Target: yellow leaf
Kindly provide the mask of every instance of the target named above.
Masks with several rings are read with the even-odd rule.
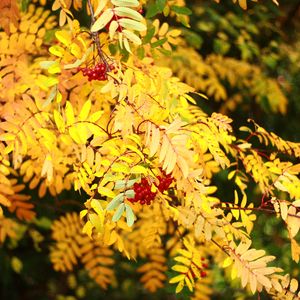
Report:
[[[187,273],[189,270],[189,268],[185,266],[181,265],[176,265],[172,267],[172,270],[182,273]]]
[[[116,33],[118,28],[119,28],[119,25],[117,21],[113,21],[110,23],[109,30],[109,35],[110,39],[113,39],[115,34]]]
[[[94,113],[89,117],[89,121],[92,122],[97,122],[103,114],[105,112],[103,111],[98,111]]]
[[[288,171],[294,173],[299,173],[300,171],[300,162],[299,164],[293,165],[293,166],[288,168]]]
[[[54,55],[58,57],[62,57],[64,55],[64,51],[66,51],[61,47],[57,45],[53,46],[52,45],[49,49],[49,52]]]
[[[164,135],[162,140],[162,144],[159,157],[159,161],[161,164],[164,160],[168,152],[169,147],[171,146],[169,141],[166,135]]]
[[[114,198],[116,196],[114,192],[108,188],[107,187],[99,186],[98,189],[99,194],[100,194],[107,197],[112,198]]]
[[[91,106],[91,101],[89,100],[87,100],[84,104],[81,110],[78,118],[82,121],[86,120],[90,112]]]
[[[297,280],[293,278],[292,280],[291,278],[290,285],[290,290],[292,293],[296,293],[296,292],[298,288],[298,282]]]
[[[123,19],[119,19],[119,24],[123,27],[125,28],[134,30],[139,31],[144,31],[148,28],[142,23],[131,19],[125,18],[121,18]]]
[[[179,282],[176,288],[175,292],[177,293],[181,292],[184,286],[184,281],[180,281],[182,282]]]
[[[223,268],[225,268],[231,265],[233,261],[231,257],[227,257],[224,261],[223,264]]]
[[[100,0],[102,1],[98,1],[98,5],[94,13],[95,18],[96,17],[101,13],[103,9],[106,5],[107,4],[107,0]]]
[[[116,232],[114,229],[111,233],[110,237],[108,241],[107,245],[111,245],[115,243],[117,241],[117,237],[118,237]]]
[[[70,46],[70,51],[76,58],[80,59],[82,55],[80,47],[75,43],[72,43]]]
[[[124,29],[123,32],[124,35],[131,41],[137,45],[141,45],[142,43],[141,39],[135,34],[132,32],[128,30]]]
[[[80,219],[82,219],[87,215],[88,211],[87,209],[80,211]]]
[[[0,141],[12,141],[14,140],[16,136],[14,134],[10,133],[4,133],[0,135]]]
[[[152,156],[156,153],[159,147],[160,139],[160,132],[159,128],[158,128],[154,125],[152,125],[151,128],[152,134],[150,148],[149,156],[151,157]]]
[[[130,173],[130,168],[127,166],[123,164],[118,163],[114,163],[111,168],[113,170],[111,171],[117,172],[128,174]]]
[[[104,218],[103,214],[99,215],[95,214],[89,214],[89,219],[91,223],[96,229],[96,231],[100,233],[103,232],[103,228]]]
[[[191,265],[191,261],[185,257],[181,256],[177,256],[179,257],[175,257],[175,261],[177,261],[187,266],[190,266]]]
[[[188,277],[185,277],[185,282],[188,288],[191,292],[193,291],[193,287],[191,283],[191,282]]]
[[[169,283],[173,284],[171,283],[176,283],[180,281],[184,280],[185,276],[185,274],[180,274],[182,275],[178,275],[169,280]]]
[[[186,250],[182,249],[178,249],[178,253],[188,258],[192,258],[193,254],[190,252]]]
[[[54,74],[62,72],[61,71],[61,70],[60,66],[58,62],[55,62],[55,63],[51,65],[48,69],[48,71],[50,74]]]
[[[92,198],[90,205],[91,203],[91,206],[95,211],[98,215],[102,215],[103,213],[103,209],[101,205],[99,200],[93,199]]]
[[[23,267],[23,265],[22,261],[18,258],[14,256],[13,256],[11,260],[11,264],[12,268],[16,273],[20,273]]]
[[[8,207],[12,204],[11,203],[4,195],[0,194],[0,204]]]
[[[139,1],[137,0],[111,0],[112,4],[116,6],[127,7],[138,7],[139,5]]]
[[[268,289],[270,289],[272,286],[270,279],[265,276],[261,275],[262,274],[257,274],[257,281]]]
[[[159,30],[158,35],[162,36],[166,35],[166,34],[168,31],[169,27],[168,23],[165,22],[165,24],[164,22]]]
[[[56,38],[62,43],[66,46],[68,46],[71,42],[71,36],[69,32],[65,31],[61,30],[63,31],[56,31],[55,34]]]
[[[183,176],[183,178],[187,178],[189,174],[189,167],[186,160],[183,157],[179,156],[178,156],[176,161],[179,167],[182,172]]]
[[[114,14],[112,10],[113,9],[108,9],[101,14],[101,15],[96,21],[93,25],[91,29],[91,32],[96,32],[100,30],[106,26],[111,20],[113,18]]]
[[[117,7],[113,9],[116,15],[121,17],[125,17],[139,21],[141,21],[143,20],[143,16],[138,12],[137,11],[127,7]]]
[[[145,160],[143,159],[145,158],[142,152],[138,149],[132,145],[126,145],[126,149],[127,147],[130,151],[131,150],[137,154],[141,159],[141,160]]]
[[[288,207],[286,203],[282,201],[281,200],[279,204],[280,206],[280,211],[282,219],[285,221],[288,215]]]
[[[261,250],[251,249],[247,251],[240,257],[242,261],[243,260],[252,261],[257,259],[265,255],[265,251],[263,250]]]
[[[241,206],[243,209],[246,205],[247,201],[247,196],[244,192],[243,194],[243,198],[242,199]]]
[[[147,174],[148,170],[148,169],[140,165],[135,165],[137,166],[132,167],[130,171],[130,173],[135,174]]]
[[[56,110],[55,109],[53,113],[54,115],[54,120],[57,127],[60,132],[63,133],[65,132],[65,125],[64,120],[61,114]]]
[[[61,103],[62,99],[62,95],[58,90],[56,97],[56,101],[57,103]]]
[[[85,142],[83,141],[78,133],[77,129],[74,127],[70,127],[69,130],[69,134],[74,141],[78,144],[85,144]]]
[[[42,169],[41,174],[42,177],[46,175],[47,179],[49,182],[52,181],[53,175],[53,165],[51,156],[48,154],[45,159]]]
[[[82,232],[85,233],[91,238],[92,234],[93,225],[92,224],[89,220],[86,224],[85,222],[84,228],[83,226]]]
[[[74,113],[72,104],[68,101],[66,103],[65,113],[66,115],[66,122],[67,126],[72,125],[75,121]]]
[[[239,3],[240,7],[244,8],[242,9],[247,9],[247,0],[239,0]]]

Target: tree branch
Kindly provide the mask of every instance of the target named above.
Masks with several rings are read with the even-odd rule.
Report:
[[[96,46],[98,54],[102,61],[105,65],[106,67],[106,71],[110,71],[110,68],[104,55],[101,48],[99,36],[98,32],[91,32],[91,35],[94,42]],[[91,29],[94,23],[95,23],[95,19],[93,7],[91,3],[91,0],[87,0],[87,1],[91,16],[91,27],[90,25]]]

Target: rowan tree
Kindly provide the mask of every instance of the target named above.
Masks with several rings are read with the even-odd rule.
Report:
[[[298,263],[300,255],[298,236],[300,225],[300,144],[286,140],[251,119],[237,129],[229,114],[242,106],[241,112],[248,110],[253,98],[263,109],[267,103],[271,112],[285,114],[289,105],[284,88],[266,72],[270,60],[265,59],[261,65],[255,63],[258,56],[255,39],[246,34],[249,29],[245,24],[232,26],[246,27],[237,38],[237,50],[225,37],[229,27],[219,31],[213,40],[215,53],[202,53],[194,42],[198,31],[204,29],[203,24],[196,25],[194,15],[202,16],[210,11],[200,11],[198,2],[190,4],[182,0],[75,0],[35,1],[2,1],[0,23],[0,119],[0,199],[1,209],[0,238],[3,260],[15,273],[30,272],[22,266],[34,269],[41,259],[52,264],[53,272],[67,274],[68,288],[47,277],[47,288],[37,294],[31,293],[30,298],[60,299],[91,298],[88,294],[91,284],[77,284],[84,271],[106,295],[112,295],[124,288],[125,277],[118,274],[127,271],[135,276],[132,282],[153,294],[163,288],[180,297],[196,299],[213,299],[218,275],[233,283],[239,292],[233,298],[244,299],[252,294],[267,295],[273,299],[299,299],[297,269],[292,269],[268,249],[254,247],[253,231],[260,232],[256,217],[263,215],[267,224],[275,217],[285,229],[284,245],[289,245],[292,260]],[[220,103],[218,110],[209,114],[201,107],[214,100]],[[235,5],[247,10],[247,3],[256,7],[262,4],[244,0],[232,1]],[[25,258],[21,255],[24,245],[31,250]],[[239,59],[225,55],[239,50]],[[230,15],[219,20],[220,24],[234,18]],[[217,192],[226,185],[226,193]],[[254,47],[245,48],[248,42]],[[220,184],[218,176],[224,176]]]

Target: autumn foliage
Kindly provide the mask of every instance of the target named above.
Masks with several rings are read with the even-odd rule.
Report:
[[[174,294],[187,294],[193,299],[209,299],[214,292],[215,268],[230,281],[237,279],[245,294],[265,293],[274,299],[298,299],[298,283],[288,268],[278,264],[276,256],[254,246],[251,233],[256,227],[257,214],[266,213],[265,223],[272,214],[282,221],[293,260],[298,264],[300,256],[298,238],[300,226],[300,143],[290,142],[267,130],[251,119],[237,130],[228,114],[237,107],[247,92],[259,103],[266,100],[273,112],[286,113],[288,100],[277,81],[267,76],[261,68],[248,61],[212,54],[204,56],[189,44],[181,26],[189,27],[192,11],[183,0],[152,1],[138,0],[57,0],[53,1],[1,1],[0,6],[0,104],[0,242],[3,253],[15,249],[30,235],[33,242],[32,255],[42,246],[42,254],[51,261],[53,271],[72,274],[83,268],[100,289],[119,289],[118,269],[123,261],[133,265],[136,278],[150,294],[169,286],[174,286]],[[221,104],[220,112],[206,113],[200,108],[210,98]],[[13,269],[22,274],[22,259],[15,255],[7,255]],[[226,195],[218,194],[217,174],[225,174]],[[237,4],[246,10],[247,0],[239,0]],[[65,299],[54,295],[51,299]],[[233,97],[228,96],[234,88]]]

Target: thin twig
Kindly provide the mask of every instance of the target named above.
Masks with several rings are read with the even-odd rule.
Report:
[[[275,210],[271,209],[264,208],[258,207],[237,207],[239,206],[233,207],[222,207],[220,202],[220,205],[216,205],[213,207],[217,207],[223,210],[233,210],[254,211],[259,211],[272,214],[276,214],[277,212]],[[298,218],[300,218],[300,216],[298,215],[288,213],[288,216]]]
[[[91,32],[91,35],[94,42],[97,48],[98,55],[99,55],[102,61],[105,65],[106,66],[106,70],[110,71],[110,68],[105,57],[104,53],[103,53],[101,48],[100,41],[99,37],[98,32]],[[93,7],[91,3],[91,0],[87,0],[87,1],[91,16],[91,27],[90,25],[91,29],[95,22],[95,19]]]

